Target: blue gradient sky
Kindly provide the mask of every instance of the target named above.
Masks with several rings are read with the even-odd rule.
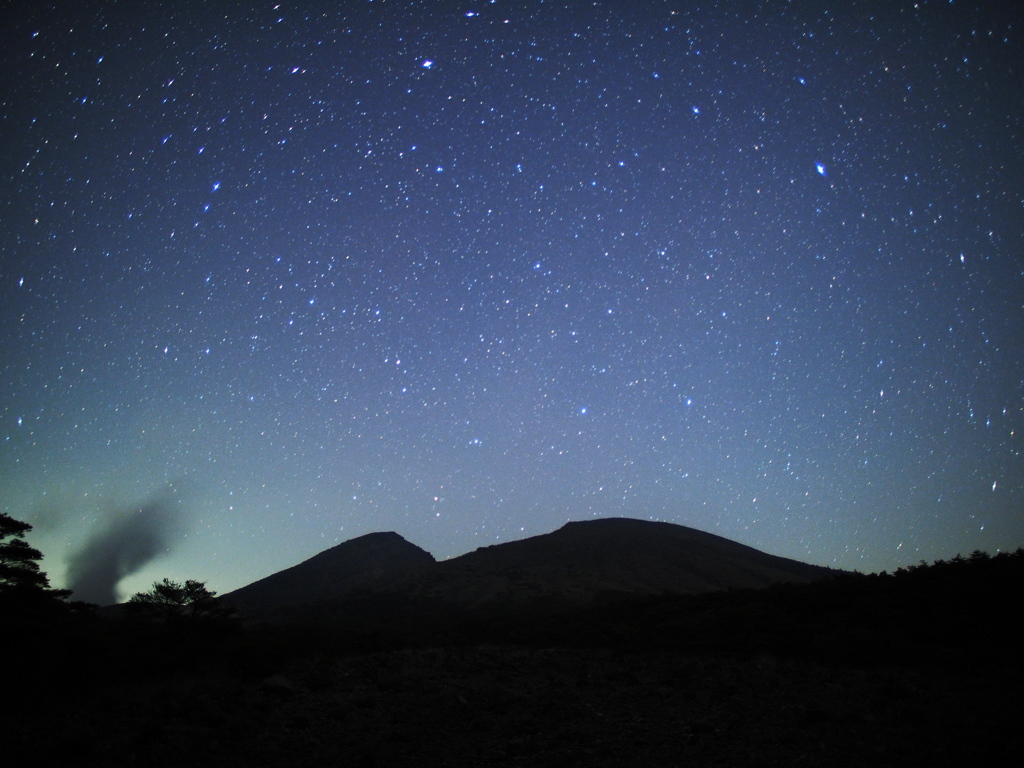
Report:
[[[0,60],[0,510],[31,522],[48,571],[61,584],[70,557],[107,526],[158,498],[173,514],[159,556],[120,585],[128,593],[164,576],[202,579],[222,593],[362,533],[392,529],[441,558],[600,515],[675,521],[807,562],[866,571],[1024,544],[1022,434],[1024,427],[1024,138],[1022,17],[1016,5],[962,2],[736,3],[467,2],[237,3],[78,3],[60,12],[10,5]]]

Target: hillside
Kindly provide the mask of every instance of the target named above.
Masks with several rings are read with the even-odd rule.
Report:
[[[435,565],[435,560],[429,553],[410,543],[393,531],[369,534],[344,542],[292,567],[276,573],[222,596],[223,600],[238,608],[242,614],[254,616],[266,616],[283,606],[327,600],[345,595],[359,588],[372,588],[374,584],[420,569]]]
[[[440,563],[395,533],[375,533],[343,543],[304,562],[223,596],[250,619],[315,623],[354,619],[384,612],[393,623],[397,611],[416,614],[543,611],[550,612],[616,597],[699,594],[728,589],[760,588],[779,583],[806,582],[834,574],[828,569],[774,556],[714,535],[675,524],[618,518],[569,523],[551,533],[484,548]]]

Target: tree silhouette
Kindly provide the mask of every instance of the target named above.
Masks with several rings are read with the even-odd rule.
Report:
[[[204,583],[196,580],[186,580],[183,584],[166,578],[159,582],[155,582],[151,590],[134,594],[125,607],[128,615],[162,623],[168,623],[192,620],[223,621],[233,617],[233,612],[231,608],[222,604],[216,597],[216,593],[207,589]]]
[[[61,599],[70,595],[70,590],[59,590],[51,588],[48,577],[41,569],[38,562],[43,556],[41,552],[31,546],[24,540],[25,534],[33,529],[30,524],[0,513],[0,593],[7,597],[15,595],[56,598]]]

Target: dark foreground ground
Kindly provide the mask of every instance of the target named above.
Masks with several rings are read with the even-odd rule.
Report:
[[[214,765],[277,766],[405,766],[410,765],[493,766],[890,766],[997,765],[1022,754],[1019,682],[992,673],[967,675],[880,668],[865,670],[826,667],[765,656],[746,660],[694,657],[672,653],[481,646],[449,649],[421,649],[298,661],[268,679],[188,674],[158,681],[126,681],[72,700],[56,700],[42,722],[23,717],[13,740],[28,737],[26,764],[185,766]]]
[[[0,709],[0,759],[3,765],[222,766],[958,766],[1017,764],[1024,753],[1020,614],[1024,552],[1015,557],[977,561],[885,577],[853,577],[822,584],[687,599],[666,597],[615,603],[561,616],[489,616],[474,622],[425,625],[397,620],[379,631],[351,625],[330,628],[133,625],[92,616],[54,622],[37,618],[5,624]]]

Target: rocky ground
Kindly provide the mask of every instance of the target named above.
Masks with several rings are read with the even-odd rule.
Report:
[[[74,761],[76,765],[217,766],[560,766],[888,766],[992,764],[1022,750],[1017,681],[977,670],[969,674],[907,669],[854,669],[822,666],[765,656],[743,659],[656,652],[478,646],[446,649],[421,649],[297,660],[270,676],[181,674],[161,681],[128,682],[62,701],[45,721],[24,720],[18,732],[34,741],[33,762]]]

